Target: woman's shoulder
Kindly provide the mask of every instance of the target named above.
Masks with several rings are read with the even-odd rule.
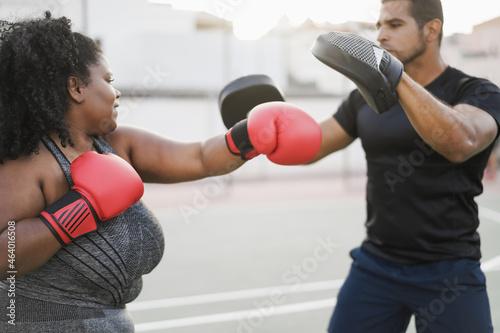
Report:
[[[8,184],[25,184],[30,182],[40,174],[43,169],[40,166],[45,158],[45,149],[40,149],[37,153],[33,153],[29,155],[20,155],[14,159],[5,159],[1,165],[0,163],[0,181],[3,185]]]
[[[109,146],[111,146],[119,156],[130,162],[131,158],[131,152],[133,146],[140,142],[151,140],[152,132],[143,128],[138,127],[130,125],[119,125],[112,133],[106,134],[103,138]]]
[[[6,160],[0,166],[0,205],[2,213],[7,213],[9,219],[12,220],[35,216],[39,213],[49,204],[68,191],[69,186],[62,170],[51,153],[41,144],[39,151],[28,156],[22,155],[13,160]]]

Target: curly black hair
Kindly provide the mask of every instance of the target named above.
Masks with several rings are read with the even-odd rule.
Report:
[[[74,145],[64,119],[69,107],[69,93],[67,87],[69,77],[74,76],[87,85],[90,80],[90,66],[98,63],[101,50],[93,40],[71,29],[71,21],[65,17],[52,18],[51,13],[47,11],[44,18],[25,20],[17,22],[0,21],[0,164],[6,159],[15,159],[24,154],[28,156],[39,151],[39,145],[43,135],[57,133],[63,146]]]

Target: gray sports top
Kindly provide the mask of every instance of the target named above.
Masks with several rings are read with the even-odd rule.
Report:
[[[0,281],[0,332],[121,332],[134,332],[133,324],[124,304],[131,302],[138,296],[142,288],[142,275],[149,273],[160,261],[164,248],[164,240],[161,228],[157,220],[142,202],[138,202],[120,215],[112,219],[101,223],[98,230],[80,237],[62,248],[42,267],[16,280],[14,297],[9,297],[7,292],[9,288],[7,281]],[[69,169],[70,163],[51,139],[45,137],[44,142],[62,167],[71,188],[73,183]],[[94,145],[99,153],[116,153],[101,137],[95,137]],[[15,299],[15,326],[7,324],[9,317],[4,313],[11,299]]]

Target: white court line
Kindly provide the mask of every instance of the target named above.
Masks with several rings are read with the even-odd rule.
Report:
[[[500,223],[500,212],[499,212],[495,210],[480,206],[479,209],[479,217],[487,219],[497,223]]]
[[[336,298],[332,298],[322,300],[298,303],[287,305],[277,306],[273,308],[263,310],[255,309],[201,316],[176,319],[138,324],[135,325],[135,332],[146,332],[163,329],[170,328],[191,326],[232,321],[239,321],[245,325],[250,325],[255,321],[261,321],[263,317],[268,317],[278,315],[309,311],[327,308],[333,308],[336,303]]]
[[[295,286],[285,285],[273,287],[243,290],[239,291],[192,296],[131,303],[126,307],[131,311],[138,311],[177,306],[210,303],[242,299],[271,296],[273,292],[279,291],[285,294],[289,294],[313,291],[318,291],[339,288],[344,280],[334,280],[300,284]],[[277,306],[271,309],[265,310],[254,309],[200,316],[175,319],[137,324],[135,326],[136,332],[146,332],[169,328],[182,327],[233,321],[241,321],[250,320],[256,316],[267,317],[278,315],[309,311],[326,308],[333,308],[336,304],[337,298],[335,298]],[[500,224],[500,212],[484,207],[480,207],[479,212],[479,216]],[[481,268],[485,272],[500,270],[500,255],[481,264]]]
[[[137,311],[180,306],[211,303],[244,299],[262,297],[268,297],[277,291],[281,294],[291,294],[307,292],[318,291],[340,288],[344,280],[340,278],[339,280],[325,281],[306,283],[291,285],[283,285],[279,286],[253,289],[242,290],[230,292],[217,293],[201,295],[164,299],[138,302],[134,302],[127,305],[127,309],[130,311]]]

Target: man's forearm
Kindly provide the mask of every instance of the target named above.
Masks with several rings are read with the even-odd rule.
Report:
[[[421,136],[423,140],[439,153],[452,162],[463,162],[490,144],[494,138],[488,131],[479,131],[477,127],[490,128],[490,120],[494,122],[493,118],[481,110],[468,105],[460,105],[456,107],[452,107],[437,99],[405,74],[402,79],[397,89],[400,102],[416,132]],[[485,122],[484,126],[480,125]]]

